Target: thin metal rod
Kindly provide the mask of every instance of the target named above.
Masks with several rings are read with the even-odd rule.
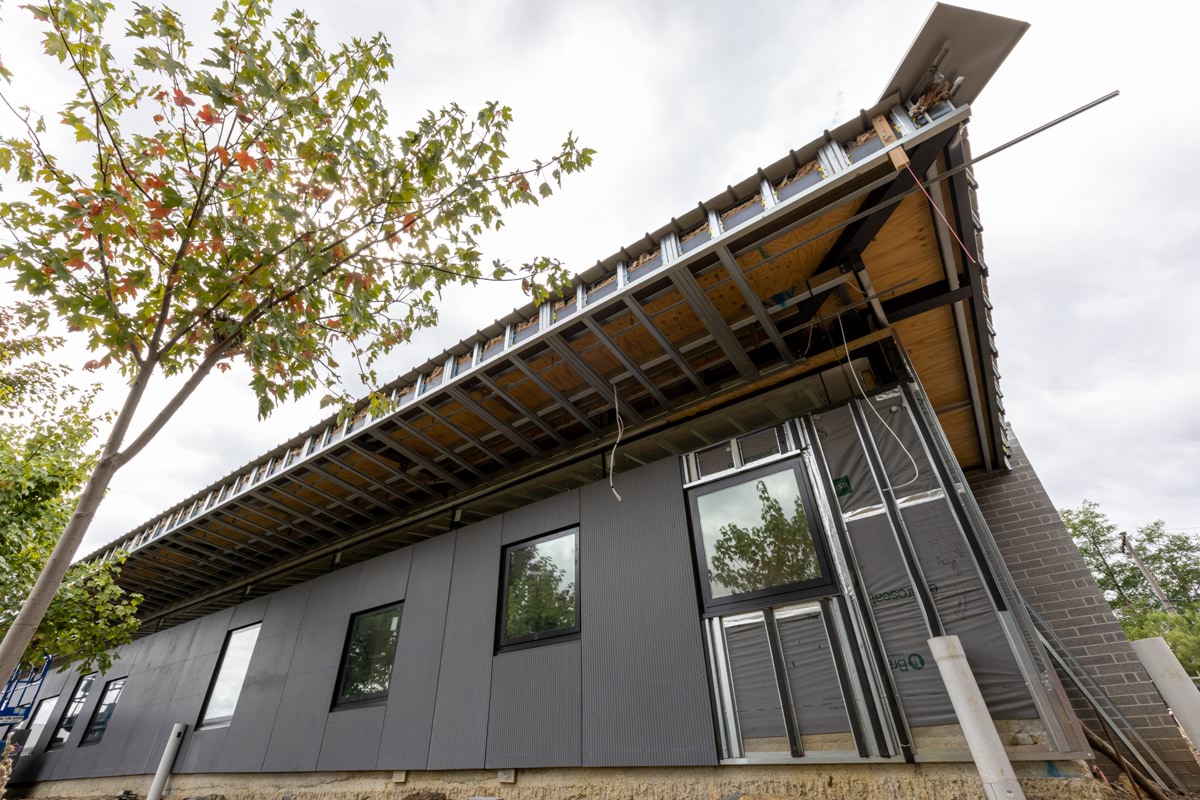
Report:
[[[1057,118],[1022,134],[978,156],[968,160],[943,173],[889,199],[857,213],[834,225],[756,263],[755,268],[760,267],[804,247],[813,242],[869,216],[880,210],[887,208],[900,202],[909,196],[949,178],[984,160],[1039,134],[1118,96],[1120,91],[1114,91]]]

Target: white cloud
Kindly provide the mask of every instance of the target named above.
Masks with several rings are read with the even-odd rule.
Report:
[[[1200,526],[1200,507],[1194,488],[1200,456],[1200,425],[1196,421],[1200,339],[1188,305],[1200,299],[1196,185],[1197,112],[1187,90],[1200,64],[1191,36],[1198,20],[1192,5],[1060,4],[1021,2],[967,4],[1033,22],[1033,27],[978,101],[971,135],[976,154],[1115,87],[1122,98],[977,167],[1008,414],[1057,504],[1096,499],[1125,527],[1164,516],[1172,527]],[[397,65],[387,95],[394,125],[403,127],[425,109],[453,100],[469,107],[492,97],[512,104],[517,115],[509,151],[522,158],[551,150],[569,128],[599,152],[596,165],[541,209],[515,211],[506,230],[488,242],[495,257],[521,259],[548,253],[582,269],[873,103],[930,9],[927,2],[717,3],[386,3],[340,0],[306,4],[330,39],[385,31],[396,49]],[[212,377],[152,445],[118,475],[84,546],[95,548],[317,421],[315,400],[292,404],[260,423],[243,372]],[[439,329],[422,333],[389,364],[398,373],[418,364],[526,300],[510,285],[447,292]],[[0,51],[18,75],[18,89],[53,113],[51,101],[70,88],[59,67],[40,55],[24,11],[13,6],[0,29]],[[161,401],[170,387],[159,385],[148,402]]]

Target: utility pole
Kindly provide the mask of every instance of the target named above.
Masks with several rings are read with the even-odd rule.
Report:
[[[1176,607],[1166,596],[1163,590],[1148,567],[1144,564],[1133,545],[1129,540],[1126,532],[1121,532],[1121,547],[1132,559],[1146,579],[1165,610],[1170,613],[1178,613]]]

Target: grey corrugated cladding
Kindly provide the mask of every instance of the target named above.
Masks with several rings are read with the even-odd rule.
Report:
[[[497,655],[492,662],[492,683],[486,768],[562,767],[579,766],[582,760],[581,743],[580,641],[567,641]]]
[[[153,772],[172,724],[183,721],[190,727],[175,768],[182,773],[612,765],[711,764],[716,759],[683,494],[675,458],[617,476],[625,501],[617,504],[605,482],[555,496],[477,524],[152,635],[119,650],[111,671],[99,677],[66,748],[41,754],[79,679],[77,671],[49,677],[42,696],[58,695],[53,717],[32,758],[20,762],[16,781]],[[495,655],[495,630],[503,545],[576,525],[579,529],[581,638]],[[330,709],[349,619],[356,612],[398,601],[404,604],[391,690],[386,705],[337,710]],[[256,622],[262,624],[234,715],[228,727],[195,730],[228,631]],[[119,705],[101,742],[77,747],[108,679],[129,677]]]
[[[583,672],[583,761],[588,766],[716,764],[716,750],[682,481],[677,459],[668,458],[614,477],[622,500],[618,503],[605,480],[580,489],[581,604]]]
[[[438,685],[436,705],[428,764],[429,769],[475,768],[482,764],[486,755],[496,602],[498,592],[502,520],[498,517],[458,530]]]

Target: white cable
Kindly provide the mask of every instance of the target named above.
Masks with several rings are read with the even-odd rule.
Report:
[[[836,314],[844,348],[846,352],[847,366],[852,375],[857,386],[868,406],[900,446],[910,461],[914,470],[914,476],[903,484],[892,486],[890,477],[885,472],[884,476],[888,483],[887,489],[892,493],[895,499],[895,489],[902,489],[917,481],[920,476],[920,472],[916,460],[900,438],[879,412],[865,391],[851,362],[850,355],[840,311]]]
[[[624,432],[624,426],[622,418],[619,411],[619,399],[616,384],[613,382],[614,398],[614,411],[616,416],[617,428],[617,436],[611,452],[608,466],[610,489],[618,502],[622,502],[622,499],[615,487],[613,477],[616,451]]]

